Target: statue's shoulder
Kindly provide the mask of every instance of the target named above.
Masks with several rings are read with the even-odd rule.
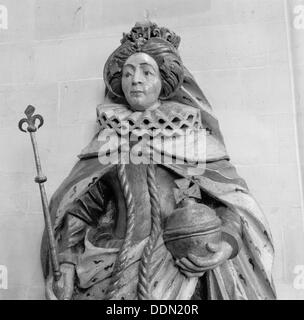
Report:
[[[122,113],[131,113],[131,112],[128,106],[124,104],[110,103],[102,103],[104,104],[99,104],[96,109],[97,113],[97,118],[104,114],[114,114],[118,115]]]

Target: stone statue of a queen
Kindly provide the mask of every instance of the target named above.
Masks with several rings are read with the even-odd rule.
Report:
[[[275,299],[275,289],[272,281],[273,245],[270,231],[262,211],[249,192],[246,184],[229,161],[218,123],[207,100],[191,74],[183,64],[178,51],[180,37],[166,28],[158,27],[155,23],[145,22],[136,24],[129,33],[123,35],[120,46],[109,56],[104,68],[104,79],[106,86],[104,103],[96,108],[99,131],[79,156],[79,160],[51,199],[50,208],[56,239],[61,275],[60,281],[54,281],[46,235],[43,237],[41,255],[48,299],[130,299],[150,300],[181,299]]]

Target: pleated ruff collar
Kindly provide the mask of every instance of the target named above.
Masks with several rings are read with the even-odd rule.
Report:
[[[197,129],[202,128],[200,111],[197,108],[178,103],[179,102],[163,102],[158,108],[142,112],[130,110],[127,105],[121,105],[113,104],[101,105],[97,107],[97,120],[101,129],[114,129],[119,134],[125,134],[129,132],[140,134],[140,132],[154,136],[161,134],[168,136],[179,133],[187,129]]]

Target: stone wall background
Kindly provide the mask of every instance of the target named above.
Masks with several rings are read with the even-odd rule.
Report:
[[[182,37],[180,50],[184,63],[193,73],[217,114],[232,162],[237,166],[240,175],[244,177],[268,218],[274,238],[276,253],[274,276],[279,298],[284,299],[304,299],[304,291],[293,288],[295,265],[304,265],[304,223],[299,165],[304,140],[299,140],[300,150],[297,146],[296,121],[301,125],[303,117],[299,107],[304,100],[299,90],[304,80],[303,73],[303,30],[294,31],[291,38],[293,50],[291,57],[288,50],[287,26],[283,0],[152,0],[0,0],[9,9],[9,29],[0,31],[0,264],[8,267],[8,290],[0,289],[0,299],[44,299],[43,281],[39,258],[40,242],[44,224],[38,187],[33,181],[35,170],[29,137],[18,130],[17,124],[28,104],[33,104],[45,119],[45,124],[38,134],[38,142],[44,171],[48,178],[46,186],[49,198],[77,160],[76,156],[92,137],[95,129],[95,106],[102,102],[103,94],[102,68],[107,57],[119,44],[122,32],[128,32],[137,20],[143,20],[147,8],[152,20],[173,30]],[[293,95],[290,62],[292,56],[295,65],[296,95]],[[304,1],[289,1],[291,13],[293,6]]]

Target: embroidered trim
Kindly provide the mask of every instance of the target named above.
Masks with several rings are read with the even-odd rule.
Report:
[[[159,108],[155,110],[140,113],[138,112],[133,112],[127,116],[119,118],[119,115],[107,110],[99,113],[98,118],[98,122],[102,129],[114,129],[119,134],[125,134],[129,132],[133,132],[138,130],[154,136],[165,131],[167,136],[169,131],[171,135],[181,130],[201,128],[201,122],[200,115],[197,109],[191,107],[181,113],[171,109],[169,112],[165,112]]]

